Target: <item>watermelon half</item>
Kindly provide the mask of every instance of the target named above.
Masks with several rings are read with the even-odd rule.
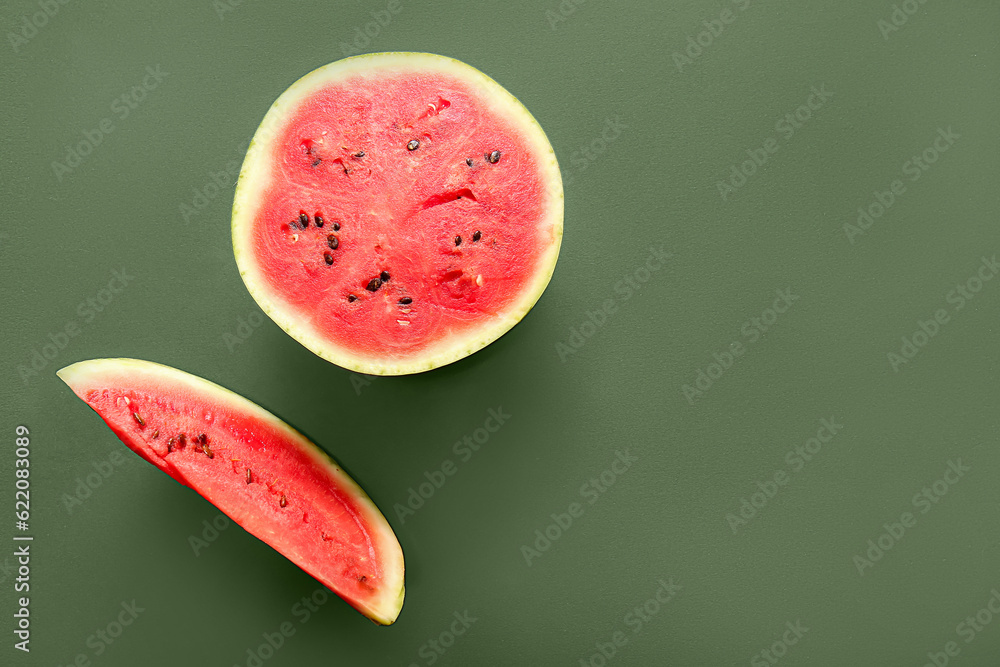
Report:
[[[515,97],[479,70],[453,59],[425,53],[382,53],[351,57],[319,68],[302,78],[281,95],[266,114],[248,150],[237,185],[232,218],[233,251],[244,282],[257,303],[282,328],[316,354],[342,367],[369,374],[397,375],[424,371],[461,359],[502,336],[532,308],[550,280],[558,256],[563,226],[563,189],[555,153],[539,124]]]
[[[387,521],[361,488],[319,448],[280,419],[250,401],[211,382],[167,366],[135,359],[97,359],[76,363],[58,371],[58,376],[106,422],[126,446],[173,478],[199,493],[251,534],[267,543],[378,624],[392,624],[401,610],[404,594],[404,563],[400,546]]]

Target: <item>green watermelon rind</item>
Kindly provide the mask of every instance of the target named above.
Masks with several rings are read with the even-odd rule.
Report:
[[[405,593],[403,554],[393,530],[379,509],[362,488],[343,469],[333,458],[305,436],[275,415],[248,399],[208,380],[170,366],[144,360],[124,358],[103,358],[78,362],[57,370],[57,374],[82,400],[88,387],[107,389],[102,379],[144,376],[156,382],[170,381],[191,388],[193,395],[208,395],[219,404],[226,405],[242,416],[263,421],[287,437],[289,443],[297,446],[313,460],[327,470],[340,487],[363,512],[366,527],[375,531],[374,538],[379,546],[380,563],[386,576],[384,593],[374,601],[363,603],[359,610],[379,625],[393,624],[401,609]]]
[[[370,375],[404,375],[428,371],[464,358],[494,342],[517,324],[538,301],[551,279],[559,253],[563,231],[564,199],[561,174],[555,152],[539,123],[517,98],[490,77],[470,65],[449,57],[420,52],[386,52],[354,56],[331,63],[306,74],[280,95],[267,112],[250,143],[237,183],[232,212],[232,236],[235,259],[246,287],[261,309],[283,330],[321,358],[349,370]],[[272,145],[276,128],[301,100],[327,82],[380,67],[392,67],[408,70],[436,69],[463,78],[466,82],[478,85],[494,109],[499,109],[522,130],[545,174],[544,180],[548,188],[544,215],[537,227],[551,229],[552,241],[537,263],[533,282],[523,290],[518,301],[506,309],[502,316],[488,326],[440,340],[418,357],[404,361],[363,358],[327,340],[303,320],[290,314],[290,309],[268,290],[249,244],[259,194],[270,176],[265,170],[272,161],[263,159]]]

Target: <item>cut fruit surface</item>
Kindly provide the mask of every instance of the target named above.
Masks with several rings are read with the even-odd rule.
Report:
[[[375,622],[388,625],[398,617],[404,597],[404,567],[402,551],[388,522],[361,488],[322,450],[277,417],[241,396],[201,378],[167,366],[135,359],[97,359],[76,363],[60,370],[57,375],[106,422],[127,447],[178,481],[196,491],[251,534],[264,541]]]
[[[278,325],[316,354],[338,365],[364,373],[393,375],[424,371],[461,359],[503,335],[532,308],[549,282],[557,259],[563,230],[563,185],[555,155],[541,127],[517,99],[485,74],[457,60],[423,53],[383,53],[346,58],[311,72],[289,88],[269,109],[249,148],[236,190],[232,221],[234,252],[243,280],[259,305]]]

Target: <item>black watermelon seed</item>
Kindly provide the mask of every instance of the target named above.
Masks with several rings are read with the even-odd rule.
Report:
[[[388,282],[390,279],[390,275],[387,271],[382,271],[379,276],[382,282]]]
[[[382,285],[382,281],[378,278],[374,278],[369,281],[366,287],[367,290],[373,292],[377,291]]]
[[[477,242],[481,239],[482,235],[481,231],[476,230],[478,231],[475,231],[472,238],[473,242]]]
[[[141,417],[137,412],[132,412],[133,416],[135,420],[139,425],[140,426],[144,426],[144,421]]]
[[[399,304],[406,305],[411,304],[413,300],[412,299],[411,297],[404,297],[399,300]]]
[[[309,219],[308,215],[304,213],[300,213],[299,218],[299,223],[303,228],[307,227],[309,223]]]
[[[159,431],[157,430],[155,430],[152,435],[152,438],[155,439],[158,437],[159,433]]]
[[[252,476],[251,469],[248,468],[246,471],[246,483],[249,484],[252,482]]]
[[[454,240],[455,246],[460,246],[462,242],[462,240],[461,236],[456,236]]]
[[[312,166],[314,167],[318,166],[321,162],[321,159],[317,158],[312,162]]]
[[[471,158],[467,158],[466,160],[466,164],[471,167],[472,165],[473,167],[473,159]]]
[[[407,145],[407,149],[410,151],[416,150],[420,145],[420,141],[413,139],[415,140],[410,140]]]
[[[327,265],[332,265],[334,261],[333,255],[331,253],[327,252],[325,253],[324,254],[324,259]]]
[[[332,234],[327,237],[328,244],[331,249],[336,250],[339,246],[339,238]]]
[[[320,228],[324,226],[324,221],[322,217],[318,214],[317,213],[314,217],[315,222],[316,226]]]
[[[335,231],[339,231],[340,229],[340,225],[338,222],[334,222],[333,225],[333,230]]]
[[[347,298],[348,298],[348,301],[353,303],[353,302],[357,300],[358,297],[352,294],[349,294]]]
[[[205,433],[201,433],[198,437],[197,439],[198,443],[202,445],[203,447],[207,442],[207,437]]]
[[[362,158],[366,155],[364,151],[360,151],[354,154],[355,159],[356,158]]]
[[[286,498],[284,494],[281,494],[279,501],[279,505],[283,508],[287,506],[287,502]]]
[[[500,160],[501,154],[499,150],[495,150],[490,153],[487,157],[490,163],[495,164]]]

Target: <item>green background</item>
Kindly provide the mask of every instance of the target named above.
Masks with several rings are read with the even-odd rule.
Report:
[[[375,378],[368,384],[311,354],[260,314],[237,273],[228,232],[233,179],[186,221],[182,212],[243,149],[272,100],[301,75],[337,58],[386,2],[247,0],[223,13],[210,2],[68,2],[27,43],[10,42],[39,4],[14,0],[0,10],[2,117],[0,269],[3,296],[2,487],[13,514],[14,426],[25,423],[32,432],[32,653],[13,651],[13,546],[1,550],[3,664],[66,665],[82,653],[95,665],[244,665],[265,634],[289,620],[297,630],[264,665],[428,665],[427,648],[465,610],[477,620],[435,663],[450,665],[600,665],[596,647],[620,629],[628,638],[609,665],[770,665],[761,655],[796,621],[809,630],[780,660],[787,665],[921,665],[954,640],[960,666],[1000,665],[1000,619],[981,627],[970,644],[955,626],[983,609],[1000,580],[997,309],[1000,280],[989,281],[961,310],[947,300],[998,248],[1000,5],[989,0],[927,1],[896,30],[883,34],[892,2],[566,1],[560,19],[558,1],[418,2],[408,0],[362,51],[435,51],[484,70],[523,101],[546,131],[564,168],[566,208],[563,250],[551,284],[533,311],[505,337],[465,360],[415,377]],[[196,555],[190,543],[219,512],[129,452],[53,372],[72,361],[126,355],[169,364],[223,384],[283,417],[337,457],[380,506],[398,534],[407,562],[407,601],[395,626],[378,628],[333,596],[304,624],[291,608],[318,583],[233,524]],[[574,501],[585,511],[530,567],[521,550]],[[448,458],[458,471],[405,522],[393,510]],[[917,523],[862,575],[854,559],[908,510]],[[59,179],[52,164],[107,117],[115,127],[82,163]],[[850,240],[844,228],[898,178],[907,189],[865,233]],[[462,462],[451,449],[499,407],[512,416],[471,459]],[[950,318],[913,358],[894,369],[888,356],[942,307]],[[773,136],[779,149],[725,200],[716,185]],[[133,600],[145,611],[100,656],[88,638]],[[650,246],[663,247],[671,259],[626,302],[615,286],[647,261]],[[903,173],[904,163],[931,146],[940,128],[960,136],[916,182]],[[684,388],[738,340],[745,351],[706,391],[687,400]],[[661,579],[683,587],[635,634],[625,615],[652,596]],[[124,119],[110,106],[157,65],[169,75]],[[799,298],[758,340],[740,331],[786,288]],[[844,428],[798,471],[785,457],[815,434],[824,417]],[[610,467],[618,449],[637,459],[591,506],[580,487]],[[787,140],[775,126],[822,85],[833,95]],[[970,469],[923,515],[913,499],[958,460]],[[726,520],[780,469],[788,481],[742,526]],[[72,321],[81,329],[36,376],[25,374],[33,354]],[[558,350],[608,298],[618,309],[572,355]],[[131,276],[128,286],[88,322],[77,307],[100,294],[116,269]],[[78,505],[64,500],[117,449],[126,460]],[[688,63],[674,61],[728,7],[735,18]],[[594,159],[606,121],[626,126]]]

